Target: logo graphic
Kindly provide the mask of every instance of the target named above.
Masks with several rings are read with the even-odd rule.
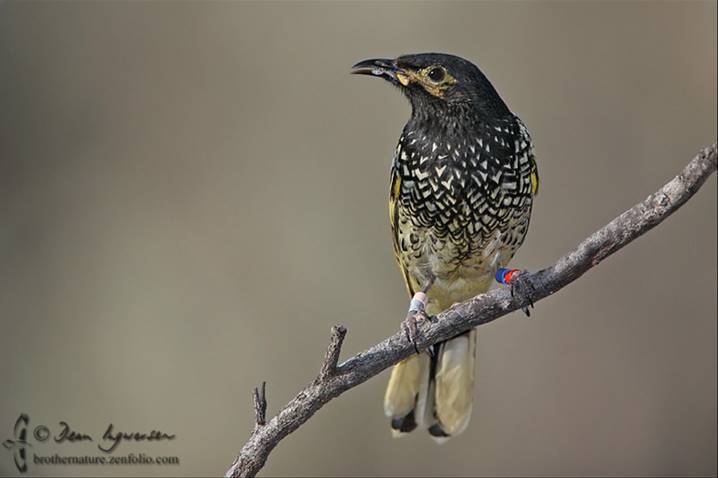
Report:
[[[161,442],[174,440],[177,436],[154,429],[147,431],[116,431],[113,423],[109,423],[102,435],[96,435],[97,439],[91,435],[72,428],[68,422],[60,421],[54,434],[47,425],[40,424],[31,429],[29,414],[22,413],[16,420],[13,431],[13,437],[2,441],[2,446],[11,452],[16,467],[21,474],[27,472],[29,464],[42,465],[179,465],[179,456],[155,456],[144,453],[114,454],[123,442],[148,442]],[[103,454],[72,454],[58,453],[38,455],[37,449],[44,446],[34,446],[48,441],[56,446],[73,448],[77,446],[86,448],[88,443],[92,445]]]
[[[27,429],[29,422],[29,416],[26,414],[21,414],[16,421],[14,428],[14,436],[15,440],[8,439],[3,442],[4,447],[13,452],[15,465],[20,472],[23,473],[27,471],[27,448],[32,446],[27,440]]]

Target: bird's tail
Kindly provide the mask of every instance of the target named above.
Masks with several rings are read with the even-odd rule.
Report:
[[[418,427],[426,428],[432,437],[440,443],[463,432],[469,423],[473,405],[473,388],[476,358],[476,328],[471,331],[434,346],[433,357],[425,353],[412,356],[393,367],[385,395],[384,404],[385,413],[391,420],[391,426],[395,437],[410,432]]]

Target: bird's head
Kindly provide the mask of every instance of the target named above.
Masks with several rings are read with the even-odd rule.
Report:
[[[508,109],[484,74],[472,63],[458,56],[438,53],[420,53],[401,56],[395,59],[371,59],[362,61],[352,66],[352,73],[380,77],[401,88],[410,100],[414,109],[430,109],[451,107],[459,105],[472,107],[482,113],[494,116],[510,113]]]

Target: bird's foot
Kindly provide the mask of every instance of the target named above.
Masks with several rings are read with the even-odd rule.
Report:
[[[417,354],[420,352],[416,342],[419,336],[418,323],[423,320],[427,320],[428,316],[425,311],[427,299],[425,292],[417,292],[410,302],[409,309],[406,317],[402,323],[402,329],[408,341],[412,343]]]
[[[516,296],[525,297],[528,301],[528,305],[521,309],[527,317],[530,317],[530,309],[534,308],[534,299],[535,288],[528,272],[524,270],[501,268],[497,270],[495,278],[499,283],[511,286],[511,294],[512,298]]]

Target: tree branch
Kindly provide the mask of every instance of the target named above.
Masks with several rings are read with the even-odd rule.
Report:
[[[262,426],[257,412],[257,424],[234,463],[226,473],[227,477],[254,476],[264,465],[269,454],[280,441],[304,423],[322,406],[342,393],[360,384],[415,352],[414,347],[399,332],[337,366],[340,349],[347,330],[341,326],[332,328],[331,341],[318,377],[302,390],[267,423]],[[643,201],[637,204],[585,239],[577,248],[561,258],[553,265],[525,277],[535,286],[531,297],[534,302],[554,293],[575,280],[603,260],[663,221],[693,196],[717,167],[716,143],[696,155],[679,175]],[[506,287],[493,290],[453,306],[437,316],[437,320],[421,324],[421,333],[417,345],[422,350],[435,343],[451,338],[472,328],[492,321],[529,304],[530,297],[516,293],[514,298]]]
[[[266,423],[266,410],[267,406],[266,393],[266,382],[264,380],[259,388],[254,388],[253,393],[253,405],[255,413],[255,422],[257,427],[264,426]]]
[[[347,331],[345,327],[341,325],[332,326],[330,342],[317,381],[324,382],[337,373],[337,366],[342,344]]]

